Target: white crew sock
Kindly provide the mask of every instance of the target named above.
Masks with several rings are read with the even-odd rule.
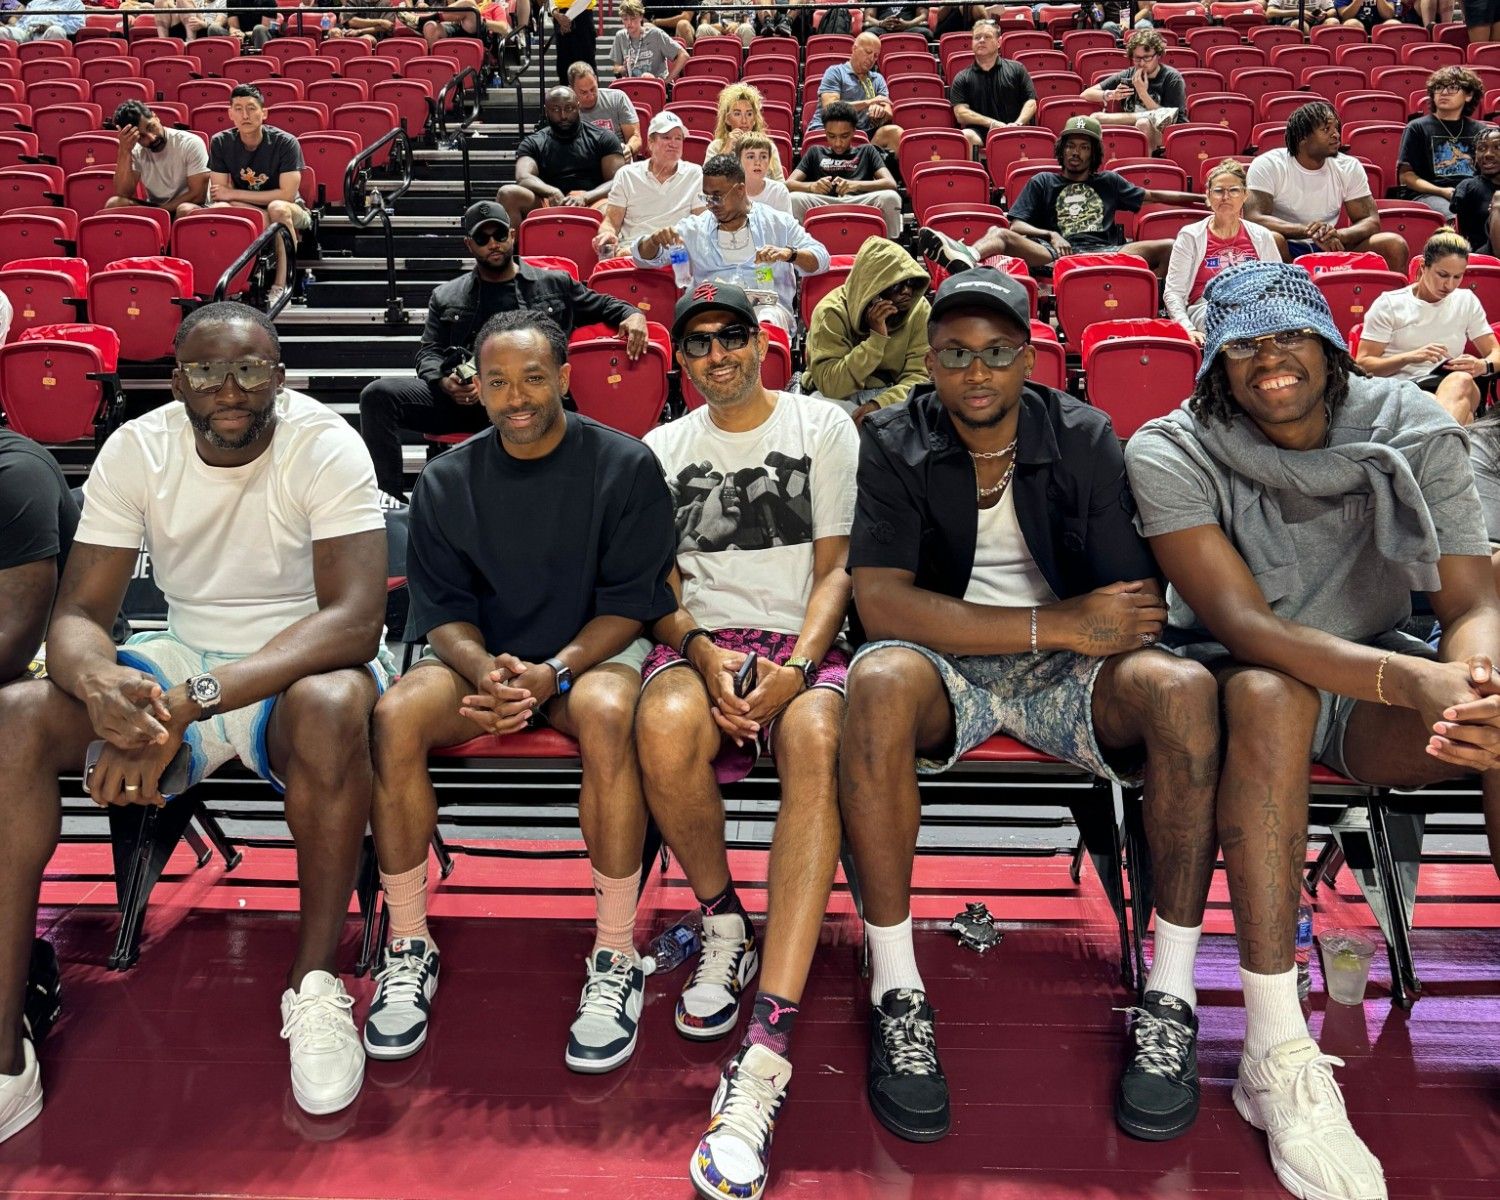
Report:
[[[915,963],[912,920],[909,914],[901,923],[888,927],[876,926],[866,922],[865,929],[872,965],[871,995],[873,1004],[878,1006],[886,993],[893,989],[926,990]]]
[[[1310,1036],[1298,993],[1296,965],[1283,972],[1276,974],[1258,974],[1240,969],[1247,1019],[1245,1056],[1253,1060],[1263,1059],[1276,1045]]]
[[[1196,1011],[1197,999],[1194,978],[1194,968],[1197,950],[1203,927],[1201,923],[1195,927],[1181,927],[1164,920],[1158,914],[1155,923],[1152,947],[1152,962],[1144,990],[1164,992],[1181,1000]]]

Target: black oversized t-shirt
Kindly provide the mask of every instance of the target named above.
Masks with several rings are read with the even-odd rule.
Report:
[[[1084,181],[1070,181],[1058,172],[1044,172],[1028,181],[1010,211],[1012,221],[1020,220],[1036,227],[1061,234],[1079,249],[1091,244],[1114,245],[1123,243],[1123,231],[1115,222],[1116,211],[1138,212],[1145,200],[1145,190],[1112,171],[1100,171]]]
[[[1412,120],[1405,128],[1397,155],[1398,164],[1405,164],[1421,179],[1442,187],[1457,187],[1461,181],[1476,176],[1475,149],[1477,136],[1486,126],[1472,119],[1444,122],[1432,114]]]
[[[79,522],[79,508],[53,456],[41,445],[11,430],[0,428],[0,571],[55,557],[60,574]]]
[[[233,189],[249,191],[275,191],[282,173],[303,171],[305,161],[295,136],[268,124],[262,126],[260,142],[252,149],[245,146],[237,129],[231,128],[216,134],[211,141],[209,156],[209,172],[229,175]]]
[[[577,191],[591,191],[603,184],[602,160],[609,155],[623,155],[623,148],[615,133],[580,121],[576,138],[565,139],[555,136],[549,127],[544,127],[524,137],[517,149],[517,158],[528,157],[536,162],[539,176],[546,183],[566,193]]]
[[[673,612],[677,604],[666,582],[675,556],[675,528],[670,496],[658,462],[644,443],[580,415],[568,413],[566,434],[554,453],[536,461],[511,457],[492,427],[436,459],[421,474],[412,495],[407,569],[410,599],[406,641],[422,641],[438,626],[461,621],[478,627],[491,654],[510,653],[533,663],[554,656],[595,616],[610,615],[650,623]]]
[[[816,182],[826,176],[853,182],[865,182],[875,179],[878,173],[885,165],[884,158],[879,149],[869,144],[850,147],[844,154],[837,154],[825,146],[815,146],[804,153],[796,168],[808,182]]]
[[[964,104],[984,117],[1009,123],[1017,119],[1026,102],[1037,98],[1030,74],[1019,63],[1002,58],[988,72],[974,64],[958,73],[949,89],[948,98],[952,105]]]
[[[1489,212],[1497,187],[1482,176],[1476,175],[1460,182],[1450,203],[1460,233],[1467,239],[1473,251],[1477,253],[1494,253],[1489,242],[1488,228]]]
[[[1185,82],[1181,74],[1173,67],[1163,64],[1156,75],[1147,79],[1147,94],[1158,106],[1177,109],[1177,121],[1185,121],[1187,114],[1187,99]],[[1107,78],[1099,85],[1107,97],[1114,88],[1126,83],[1131,84],[1132,92],[1122,102],[1122,111],[1135,112],[1142,109],[1139,97],[1134,91],[1132,79],[1135,68],[1128,68]]]

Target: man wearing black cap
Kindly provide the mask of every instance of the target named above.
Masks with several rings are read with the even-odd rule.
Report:
[[[848,555],[858,616],[868,639],[850,668],[840,787],[844,826],[860,882],[873,973],[868,1095],[876,1117],[898,1137],[935,1141],[950,1128],[948,1087],[937,1057],[931,1008],[914,957],[910,908],[911,870],[921,814],[916,774],[940,773],[987,738],[1003,733],[1117,783],[1138,786],[1144,766],[1146,823],[1155,865],[1159,919],[1155,962],[1132,1031],[1130,1059],[1116,1105],[1122,1124],[1143,1138],[1169,1138],[1190,1126],[1199,1107],[1191,964],[1213,864],[1217,729],[1216,687],[1206,669],[1153,648],[1167,615],[1150,552],[1136,531],[1120,446],[1105,414],[1027,378],[1034,365],[1026,292],[1011,277],[983,267],[946,280],[932,303],[927,364],[934,386],[918,388],[906,404],[872,413],[862,425],[856,513]]]
[[[774,749],[782,790],[770,860],[764,966],[744,1042],[726,1066],[712,1106],[712,1119],[690,1162],[690,1176],[701,1195],[759,1197],[767,1179],[770,1136],[791,1076],[789,1044],[830,892],[839,846],[837,755],[846,657],[836,644],[851,590],[844,563],[854,503],[855,427],[836,406],[764,388],[759,373],[767,343],[749,296],[736,285],[707,282],[691,290],[676,307],[673,334],[678,364],[706,399],[706,406],[646,434],[673,491],[677,528],[676,611],[654,624],[657,645],[647,659],[635,733],[648,805],[702,909],[703,947],[696,967],[677,1003],[675,1024],[682,1037],[707,1041],[730,1035],[739,1014],[741,992],[757,972],[756,939],[728,871],[720,784],[748,775],[763,745]]]
[[[480,431],[489,425],[480,400],[473,356],[474,336],[492,315],[522,309],[546,314],[568,334],[576,328],[596,323],[614,326],[627,341],[627,355],[634,361],[647,344],[646,318],[632,306],[589,289],[564,272],[535,268],[516,258],[512,228],[505,208],[493,201],[471,204],[462,217],[465,244],[475,261],[475,269],[434,289],[416,359],[416,378],[379,378],[364,387],[360,397],[360,431],[373,459],[380,489],[400,499],[405,496],[401,451],[401,429],[448,434]]]

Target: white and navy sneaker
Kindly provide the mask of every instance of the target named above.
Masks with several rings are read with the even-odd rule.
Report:
[[[565,1065],[575,1072],[597,1074],[613,1070],[631,1058],[636,1045],[639,1020],[644,1000],[644,973],[638,956],[599,948],[586,963],[587,976],[565,1052]]]
[[[313,1115],[334,1113],[349,1105],[357,1096],[363,1081],[365,1054],[352,1018],[353,1001],[340,980],[325,971],[312,971],[305,976],[298,991],[287,989],[281,997],[282,1037],[289,1041],[292,1093],[302,1110]]]
[[[712,1040],[728,1034],[736,1024],[741,994],[757,971],[758,959],[754,936],[748,917],[741,913],[733,912],[724,915],[704,917],[702,923],[702,946],[697,967],[678,1000],[675,1016],[676,1027],[683,1036],[698,1040]]]
[[[703,1197],[754,1200],[762,1195],[769,1172],[769,1154],[776,1119],[785,1098],[792,1070],[789,1062],[761,1044],[744,1047],[725,1069],[714,1098],[709,1126],[690,1162],[690,1177],[698,1193]]]
[[[381,968],[375,977],[376,990],[368,1011],[363,1038],[366,1052],[370,1057],[382,1060],[400,1060],[415,1054],[425,1043],[430,1018],[431,1002],[437,989],[440,969],[440,952],[423,938],[394,938],[384,952]]]
[[[39,1066],[29,1029],[22,1040],[22,1069],[18,1075],[0,1075],[0,1144],[27,1126],[40,1114],[43,1104],[43,1093]]]

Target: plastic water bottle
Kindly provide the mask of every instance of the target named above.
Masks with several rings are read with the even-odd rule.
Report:
[[[681,289],[685,289],[691,285],[692,277],[688,255],[685,247],[681,245],[675,245],[670,248],[669,257],[677,286]]]
[[[1298,994],[1301,999],[1306,1000],[1310,993],[1310,962],[1313,944],[1313,910],[1307,903],[1299,904],[1297,915],[1295,950],[1294,954],[1297,971]]]
[[[332,27],[333,21],[333,14],[329,13],[322,14],[320,25],[323,31],[327,31]]]
[[[694,913],[666,929],[651,942],[642,961],[643,970],[648,975],[669,972],[698,952],[701,947],[700,915]]]

